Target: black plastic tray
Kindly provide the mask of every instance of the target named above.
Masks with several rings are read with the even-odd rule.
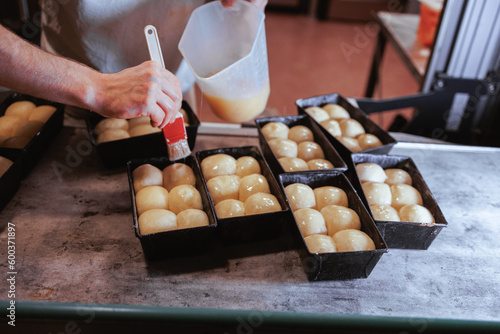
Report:
[[[316,106],[321,107],[327,104],[338,104],[347,110],[351,117],[359,122],[365,129],[366,133],[371,133],[379,138],[383,145],[378,147],[362,151],[362,153],[385,154],[389,153],[396,141],[389,133],[381,128],[375,123],[361,110],[355,107],[339,94],[335,93],[335,94],[324,95],[296,100],[296,104],[299,114],[308,114],[304,111],[307,107]],[[352,152],[320,125],[315,121],[314,121],[333,145],[339,152],[344,159]]]
[[[200,151],[195,154],[199,164],[206,157],[217,154],[227,154],[237,159],[243,156],[250,156],[254,158],[259,162],[261,169],[261,173],[267,180],[269,184],[271,192],[277,199],[282,208],[282,211],[254,215],[226,218],[218,218],[216,215],[218,235],[223,243],[230,244],[255,241],[278,238],[285,227],[286,223],[290,217],[290,211],[283,194],[269,167],[256,146],[247,146],[245,147],[223,148],[219,149]],[[202,175],[203,182],[209,194],[206,183],[206,178]],[[209,195],[209,200],[213,206],[213,201]]]
[[[176,162],[186,164],[192,168],[196,178],[196,187],[200,193],[203,204],[203,209],[207,214],[209,221],[209,225],[198,227],[168,231],[144,235],[139,233],[138,222],[138,214],[136,205],[132,174],[133,170],[139,166],[145,164],[151,164],[163,170],[165,167],[174,163],[166,157],[162,157],[143,159],[137,159],[127,162],[127,168],[131,199],[133,211],[133,223],[136,237],[140,240],[145,256],[150,259],[168,258],[178,256],[189,255],[200,252],[208,248],[213,239],[216,226],[215,214],[213,206],[207,195],[206,189],[203,184],[199,167],[194,157],[189,156]]]
[[[10,159],[13,163],[9,169],[0,177],[0,212],[4,208],[17,191],[19,189],[22,177],[21,154],[20,150],[15,151],[15,150],[0,148],[0,156]]]
[[[276,156],[272,151],[267,141],[262,132],[262,127],[271,122],[279,122],[291,127],[298,125],[302,125],[308,127],[312,132],[314,136],[314,141],[321,146],[325,154],[325,159],[330,161],[334,165],[334,169],[326,169],[322,171],[330,171],[343,172],[347,170],[347,165],[332,144],[323,134],[320,128],[311,118],[306,115],[297,115],[293,116],[287,116],[273,117],[259,118],[255,120],[257,126],[259,137],[259,142],[264,156],[276,178],[281,174],[285,172],[278,160]]]
[[[3,116],[8,106],[13,103],[19,101],[30,101],[38,106],[43,105],[49,105],[53,106],[57,109],[53,114],[23,149],[19,149],[3,148],[7,151],[16,152],[21,152],[20,163],[23,176],[27,175],[55,139],[61,130],[63,125],[64,111],[64,105],[18,93],[13,93],[0,103],[0,116]]]
[[[408,172],[412,178],[413,182],[413,187],[417,189],[421,194],[424,206],[431,212],[435,220],[435,224],[431,225],[406,222],[375,221],[389,248],[412,249],[427,249],[431,244],[443,228],[447,226],[447,222],[435,199],[411,157],[391,155],[379,155],[358,153],[352,155],[353,165],[364,162],[375,163],[385,169],[390,168],[399,168]],[[347,175],[371,215],[371,211],[355,169]]]
[[[358,195],[345,175],[331,172],[294,172],[280,175],[280,183],[283,191],[286,186],[295,183],[300,183],[308,185],[313,189],[322,186],[334,186],[342,189],[346,192],[349,203],[349,207],[358,214],[361,222],[361,230],[370,236],[375,243],[376,249],[368,251],[325,253],[320,254],[316,253],[310,253],[306,245],[303,237],[296,223],[295,227],[296,234],[301,240],[300,254],[303,266],[309,280],[313,281],[328,280],[339,280],[361,278],[367,278],[383,254],[387,252],[387,247],[371,216],[366,209]]]
[[[101,143],[97,143],[97,137],[94,132],[95,127],[104,117],[97,114],[93,114],[86,119],[86,121],[92,144],[96,147],[97,152],[106,168],[114,168],[123,166],[130,160],[164,156],[168,155],[167,145],[163,133],[161,132],[114,141]],[[192,151],[194,148],[198,129],[200,122],[198,118],[186,101],[182,101],[182,107],[186,112],[188,116],[190,125],[186,127],[188,144]]]

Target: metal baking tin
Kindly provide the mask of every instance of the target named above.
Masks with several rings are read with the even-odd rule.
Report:
[[[166,141],[162,132],[155,133],[108,142],[101,143],[97,143],[97,136],[94,132],[95,127],[104,117],[94,114],[86,119],[88,129],[92,143],[95,147],[103,163],[106,168],[114,168],[123,166],[130,160],[154,157],[164,156],[168,154]],[[183,100],[182,107],[186,112],[188,116],[190,125],[186,127],[188,144],[192,151],[194,148],[198,129],[200,121],[187,102]]]
[[[15,102],[22,101],[32,101],[36,106],[47,105],[54,106],[56,110],[40,129],[32,138],[23,149],[3,148],[5,151],[21,152],[20,160],[20,164],[23,176],[26,176],[32,169],[57,136],[62,129],[64,114],[64,105],[18,93],[11,93],[0,105],[0,116],[3,116],[8,106]]]
[[[412,178],[413,182],[412,186],[418,190],[421,194],[424,206],[431,212],[435,220],[435,224],[430,225],[408,222],[374,221],[385,240],[389,248],[410,249],[427,249],[437,236],[442,229],[448,225],[444,216],[435,199],[414,162],[411,158],[406,156],[386,155],[379,155],[358,153],[352,155],[353,164],[364,163],[376,163],[385,169],[390,168],[399,168],[408,172]],[[359,179],[354,168],[347,174],[371,216],[373,217]]]
[[[367,251],[324,253],[313,253],[309,252],[299,228],[295,222],[296,235],[301,239],[301,246],[299,251],[304,269],[310,281],[332,280],[339,280],[361,278],[367,278],[383,254],[387,252],[387,247],[385,242],[377,228],[373,219],[366,209],[358,195],[345,175],[331,172],[294,172],[279,175],[280,182],[283,192],[286,186],[295,183],[300,183],[305,184],[314,189],[323,186],[334,186],[342,189],[346,192],[348,199],[349,207],[357,213],[361,222],[361,230],[369,235],[375,243],[376,249]]]
[[[0,156],[8,159],[12,161],[13,163],[9,168],[0,178],[0,212],[4,208],[17,191],[19,189],[22,177],[21,154],[20,150],[16,150],[0,148]]]
[[[327,104],[338,104],[347,110],[351,117],[359,122],[364,128],[367,133],[371,133],[379,138],[383,145],[378,147],[362,151],[362,153],[385,154],[389,153],[396,141],[389,133],[381,128],[374,122],[361,110],[355,107],[339,94],[335,93],[335,94],[324,95],[296,100],[296,104],[299,114],[308,114],[304,111],[307,107],[316,106],[321,107]],[[346,156],[352,152],[325,129],[315,121],[314,121],[345,160]]]
[[[218,218],[216,214],[218,235],[223,243],[230,244],[248,242],[278,238],[282,233],[289,218],[290,211],[283,194],[269,167],[256,146],[248,146],[244,147],[223,148],[210,150],[200,151],[196,153],[196,157],[200,165],[204,158],[217,154],[227,154],[237,159],[243,156],[250,156],[254,158],[259,162],[261,169],[261,173],[267,180],[269,184],[271,192],[277,199],[282,208],[281,211],[245,216],[225,218]],[[206,178],[202,175],[203,184],[205,185],[207,193],[209,193],[206,183]],[[212,206],[213,201],[210,195],[209,200]]]
[[[296,115],[294,116],[287,116],[273,117],[259,118],[255,120],[258,131],[260,145],[265,158],[274,174],[276,178],[281,174],[285,172],[278,160],[276,156],[272,151],[267,141],[262,132],[262,127],[271,122],[279,122],[291,127],[298,125],[302,125],[308,127],[313,133],[315,142],[321,146],[325,154],[325,159],[330,161],[334,165],[334,169],[326,169],[321,171],[331,171],[342,172],[347,170],[347,165],[329,140],[325,137],[320,128],[311,118],[306,115]]]
[[[182,255],[186,255],[198,253],[208,248],[214,237],[214,233],[216,226],[215,216],[213,207],[207,195],[201,176],[201,172],[197,163],[194,157],[189,156],[185,158],[177,161],[175,163],[184,163],[192,168],[196,179],[196,188],[200,193],[203,204],[203,209],[207,214],[209,221],[209,225],[191,228],[168,231],[144,235],[140,234],[138,223],[138,215],[135,198],[132,173],[134,169],[143,164],[150,164],[157,167],[162,170],[169,165],[174,164],[166,157],[160,157],[144,159],[137,159],[127,162],[127,168],[133,214],[133,224],[136,236],[140,241],[146,258],[151,259],[167,258]]]

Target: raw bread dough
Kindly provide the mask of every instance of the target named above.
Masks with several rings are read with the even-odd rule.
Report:
[[[23,120],[28,120],[32,110],[36,108],[36,106],[33,102],[29,101],[18,101],[9,105],[5,112],[5,115],[13,116],[21,118]]]
[[[212,199],[215,205],[224,200],[229,199],[239,199],[239,195],[240,179],[237,175],[220,175],[222,176],[217,176],[207,181],[207,186]]]
[[[101,143],[119,140],[129,138],[130,136],[128,132],[124,130],[120,129],[109,129],[99,134],[98,138],[97,139],[97,143]]]
[[[291,140],[287,139],[282,139],[274,138],[276,139],[271,139],[268,143],[272,151],[275,155],[277,159],[284,157],[297,157],[298,150],[298,146],[297,143]]]
[[[263,175],[259,174],[253,174],[242,178],[239,184],[239,200],[244,202],[252,195],[258,193],[271,193],[269,185],[267,179]]]
[[[275,138],[282,139],[287,139],[288,137],[289,131],[289,127],[285,124],[278,122],[269,122],[263,126],[261,130],[263,135],[268,141]]]
[[[250,196],[244,203],[244,209],[245,215],[250,215],[266,213],[272,212],[281,211],[281,207],[277,199],[274,195],[270,194],[262,193],[257,193]]]
[[[384,183],[387,178],[386,174],[382,167],[377,164],[373,163],[358,163],[355,168],[359,179],[362,183],[365,182],[377,182]]]
[[[44,124],[43,122],[39,121],[23,121],[23,122],[19,124],[17,128],[13,131],[13,136],[21,136],[31,138],[35,136]]]
[[[218,217],[219,218],[226,218],[243,216],[245,214],[244,211],[244,203],[238,200],[230,199],[222,201],[215,205],[215,210]]]
[[[288,139],[292,140],[298,144],[304,141],[314,141],[314,137],[313,133],[308,127],[301,125],[297,125],[290,128],[288,135]]]
[[[177,228],[180,229],[197,227],[202,226],[209,226],[209,220],[207,215],[204,211],[196,209],[187,209],[177,214]]]
[[[346,119],[350,118],[350,115],[346,109],[341,106],[337,104],[327,104],[322,107],[328,114],[330,118],[335,119]]]
[[[408,222],[412,222],[424,224],[434,224],[435,222],[434,218],[430,211],[426,208],[420,205],[414,204],[406,205],[401,208],[399,212],[399,215],[402,221]]]
[[[151,125],[151,118],[148,116],[142,116],[134,118],[128,120],[128,130],[130,130],[139,125],[146,124]]]
[[[224,154],[214,154],[216,155],[209,156],[203,159],[201,163],[201,168],[205,178],[207,181],[214,177],[224,175],[232,175],[236,174],[236,159],[230,155]]]
[[[293,213],[297,224],[301,232],[303,237],[315,234],[320,234],[327,235],[327,229],[324,218],[318,210],[308,208],[304,208],[298,210]]]
[[[193,171],[191,167],[185,164],[181,163],[173,163],[163,169],[162,173],[163,177],[163,186],[169,191],[176,186],[184,184],[195,186],[196,184],[196,179]]]
[[[160,186],[149,186],[144,188],[137,192],[136,197],[136,204],[138,215],[140,215],[145,212],[152,209],[162,209],[169,210],[168,200],[169,196],[168,191],[164,188]]]
[[[339,122],[342,134],[342,136],[347,137],[352,137],[354,138],[361,134],[362,134],[366,133],[364,128],[357,120],[353,119],[344,119]]]
[[[329,236],[325,235],[315,234],[316,235],[311,235],[304,238],[304,240],[310,253],[331,253],[337,251],[334,240]]]
[[[245,177],[245,176],[253,174],[261,174],[261,168],[259,163],[254,157],[250,156],[242,156],[236,160],[236,175],[237,175],[241,178]]]
[[[357,139],[355,138],[341,136],[336,138],[348,149],[352,152],[360,152],[362,151],[361,147],[360,147]]]
[[[392,206],[388,205],[370,205],[370,208],[372,213],[375,220],[382,221],[401,221],[397,210],[395,210]]]
[[[305,112],[318,123],[320,123],[325,120],[330,118],[330,117],[326,111],[320,107],[309,107],[305,109]]]
[[[360,147],[363,151],[366,150],[373,148],[378,147],[383,145],[379,138],[372,134],[364,133],[365,134],[360,134],[357,138]]]
[[[177,229],[177,219],[176,214],[170,211],[162,209],[153,209],[145,212],[139,216],[138,223],[139,231],[142,235],[173,230]]]
[[[308,164],[308,163],[303,160],[299,158],[291,157],[283,157],[278,159],[279,162],[285,172],[291,172],[304,171],[309,169]]]
[[[394,168],[390,168],[392,169],[386,169],[385,172],[387,176],[387,178],[385,182],[386,183],[390,185],[399,184],[403,184],[412,185],[412,179],[409,173],[402,169]]]
[[[107,130],[114,129],[120,129],[126,131],[130,130],[129,129],[129,125],[128,121],[124,119],[112,118],[105,118],[100,121],[95,127],[95,131],[98,135],[102,133]]]
[[[316,208],[316,204],[315,197],[313,189],[309,186],[301,183],[295,183],[289,185],[285,187],[285,192],[293,213],[294,212],[299,209],[304,208]]]
[[[308,161],[314,159],[324,159],[325,157],[323,149],[321,147],[318,143],[308,141],[304,141],[299,144],[298,145],[297,157],[302,159],[307,162]]]
[[[413,204],[423,205],[422,197],[418,190],[411,186],[406,184],[397,184],[390,186],[392,196],[392,205],[396,210],[400,210],[403,206]]]
[[[393,200],[390,187],[388,184],[376,182],[363,182],[362,186],[365,196],[369,205],[391,205]]]
[[[29,120],[37,120],[43,122],[47,122],[57,109],[55,107],[48,105],[41,105],[32,110],[29,117]]]
[[[197,189],[190,185],[180,185],[175,187],[170,191],[169,196],[169,210],[177,214],[187,209],[196,209],[203,210],[203,206],[201,196]]]
[[[162,130],[156,127],[153,127],[149,124],[140,124],[129,130],[130,137],[132,137],[146,135],[154,133],[161,132]]]
[[[321,122],[320,125],[329,132],[332,136],[337,137],[338,137],[342,136],[342,132],[339,124],[337,120],[333,119],[328,119]]]
[[[359,230],[361,226],[360,220],[358,214],[353,210],[349,208],[341,206],[335,205],[330,205],[321,209],[320,211],[323,216],[325,220],[328,231],[328,235],[333,237],[337,232],[342,230],[349,229],[355,229]]]
[[[22,136],[14,136],[16,137],[11,137],[4,141],[1,145],[2,147],[9,148],[18,149],[22,149],[30,142],[31,138]]]
[[[11,167],[13,163],[10,159],[0,156],[0,177]]]
[[[333,237],[338,252],[360,251],[371,250],[376,250],[375,245],[373,241],[367,234],[362,231],[354,229],[348,229],[337,232]]]
[[[344,190],[337,187],[331,186],[321,186],[323,187],[318,187],[313,190],[315,196],[316,206],[317,210],[320,210],[325,207],[329,205],[337,205],[341,206],[348,207],[348,198]]]
[[[158,168],[150,164],[144,164],[134,169],[132,173],[134,188],[136,194],[139,191],[143,188],[149,186],[163,186],[163,180],[162,171]]]
[[[23,121],[21,118],[14,116],[1,116],[0,119],[0,135],[7,137],[11,137],[16,129]]]
[[[312,159],[307,162],[308,170],[315,170],[326,169],[330,169],[334,168],[334,166],[330,161],[323,159]]]

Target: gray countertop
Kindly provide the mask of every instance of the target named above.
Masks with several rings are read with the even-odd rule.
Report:
[[[16,300],[105,304],[117,304],[229,309],[246,309],[404,317],[500,321],[500,225],[498,221],[500,214],[500,172],[500,149],[474,148],[454,145],[398,143],[390,153],[412,157],[438,202],[448,223],[427,251],[391,249],[383,256],[368,278],[345,281],[308,282],[297,251],[285,243],[273,246],[268,242],[216,249],[208,254],[151,262],[145,261],[139,241],[134,234],[126,169],[105,170],[94,150],[90,154],[84,149],[88,143],[85,130],[65,127],[39,163],[23,181],[20,189],[0,215],[0,259],[6,259],[7,222],[15,223],[16,229],[16,255],[17,263]],[[259,144],[256,137],[223,137],[199,135],[195,150]],[[260,247],[273,253],[246,257],[240,256],[245,247]],[[0,299],[7,299],[7,286],[3,283],[0,287]],[[1,260],[0,269],[7,273],[7,261]],[[83,152],[76,159],[67,152]],[[62,173],[61,165],[67,166]]]

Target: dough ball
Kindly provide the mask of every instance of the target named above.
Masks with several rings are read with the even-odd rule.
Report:
[[[361,134],[365,134],[365,130],[364,128],[359,122],[354,119],[344,119],[339,122],[342,133],[343,136],[348,137],[356,137]]]
[[[403,184],[412,185],[412,179],[409,173],[402,169],[394,168],[390,168],[392,169],[386,169],[385,172],[387,178],[384,182],[390,185],[399,184]]]
[[[288,137],[289,131],[289,127],[285,124],[278,122],[270,122],[266,124],[261,128],[262,133],[268,142],[269,141],[274,138],[283,139],[287,139]]]
[[[363,151],[366,150],[373,148],[378,147],[383,145],[379,138],[372,134],[365,133],[360,135],[357,138],[359,145]]]
[[[201,164],[202,171],[206,180],[208,180],[214,177],[224,175],[232,175],[236,174],[236,159],[229,155],[225,154],[217,154],[204,158]]]
[[[173,230],[177,229],[177,219],[176,214],[170,211],[162,209],[153,209],[145,212],[140,216],[138,221],[139,231],[142,235]]]
[[[163,178],[161,170],[154,166],[150,164],[144,164],[137,167],[132,173],[133,182],[135,193],[148,186],[163,186]]]
[[[308,167],[308,163],[303,160],[299,158],[291,157],[283,157],[278,159],[279,162],[285,172],[291,172],[304,171],[309,169]]]
[[[399,215],[402,221],[408,222],[412,222],[424,224],[434,224],[435,222],[434,218],[431,213],[428,209],[420,205],[414,204],[406,205],[401,208],[399,212]]]
[[[285,192],[291,208],[293,213],[299,209],[304,208],[316,208],[316,204],[314,192],[312,188],[307,185],[299,183],[295,183],[289,185],[285,187]]]
[[[0,135],[0,146],[1,146],[3,142],[9,138],[9,137],[2,135]]]
[[[320,123],[325,120],[330,118],[327,112],[323,109],[319,107],[309,107],[305,109],[305,112],[318,123]]]
[[[28,120],[32,110],[36,108],[36,106],[33,102],[29,101],[18,101],[13,103],[6,109],[5,114],[5,115],[18,117],[22,119],[23,120]]]
[[[242,178],[248,175],[255,174],[261,174],[261,170],[259,162],[254,158],[250,156],[242,156],[236,160],[236,175],[237,175],[241,178]]]
[[[218,217],[219,218],[226,218],[243,216],[245,214],[244,211],[244,203],[238,200],[231,199],[227,199],[227,200],[222,201],[215,205],[215,210]]]
[[[312,159],[307,162],[308,170],[313,170],[330,169],[334,168],[334,166],[330,161],[323,159]]]
[[[371,250],[376,250],[375,245],[373,241],[367,234],[362,231],[355,229],[348,229],[337,232],[333,237],[338,252],[362,251]]]
[[[341,136],[336,138],[348,149],[352,152],[361,152],[362,150],[357,139],[355,138]]]
[[[120,129],[126,131],[130,130],[129,129],[129,125],[128,121],[124,119],[112,118],[106,118],[102,120],[95,126],[95,131],[98,135],[108,130],[113,129]]]
[[[355,229],[359,230],[361,226],[360,220],[358,214],[353,210],[349,208],[341,206],[335,205],[330,205],[321,209],[320,211],[323,216],[325,220],[329,236],[333,236],[339,231],[347,229]]]
[[[274,195],[270,194],[262,193],[257,193],[250,196],[244,203],[244,209],[245,215],[250,215],[266,213],[278,211],[281,211],[281,207],[277,199]]]
[[[313,234],[320,234],[327,235],[327,228],[323,217],[320,212],[314,209],[307,208],[303,208],[298,210],[293,213],[298,226],[304,238]]]
[[[242,178],[239,184],[239,198],[235,198],[244,202],[252,195],[258,193],[271,193],[269,185],[267,179],[263,175],[259,174],[253,174]]]
[[[168,191],[164,188],[160,186],[149,186],[144,188],[137,192],[136,197],[136,205],[139,216],[140,215],[145,212],[152,209],[163,209],[167,210],[169,205],[168,204],[168,200],[169,196]]]
[[[337,104],[327,104],[322,107],[328,114],[330,118],[335,119],[346,119],[350,118],[350,114],[349,113],[346,109],[341,106]]]
[[[156,127],[153,127],[149,124],[140,124],[129,130],[130,137],[132,137],[146,135],[154,133],[161,132],[162,130]]]
[[[239,195],[240,179],[237,175],[221,175],[210,179],[207,183],[208,190],[215,205],[224,200],[229,199],[239,199]]]
[[[400,221],[400,218],[398,212],[392,206],[386,205],[370,205],[370,208],[372,213],[375,220],[382,221]]]
[[[207,215],[204,211],[197,209],[187,209],[177,214],[177,228],[180,229],[196,227],[203,226],[209,226],[209,220]]]
[[[7,137],[11,137],[16,129],[23,121],[21,118],[14,116],[1,116],[0,119],[0,135]]]
[[[268,143],[272,151],[278,159],[284,157],[297,157],[298,147],[297,143],[291,140],[287,139],[280,139],[274,138],[276,139],[271,139]]]
[[[13,163],[11,160],[4,157],[0,156],[0,177],[8,170]]]
[[[362,184],[362,187],[369,205],[391,205],[392,201],[392,196],[390,186],[384,183],[372,182],[366,182]]]
[[[331,186],[324,186],[313,189],[314,192],[317,210],[320,210],[325,207],[331,205],[336,205],[341,206],[348,207],[348,198],[344,190],[337,187]]]
[[[19,124],[19,125],[13,132],[13,136],[21,136],[31,138],[35,136],[44,124],[40,121],[24,121]]]
[[[151,118],[148,116],[138,116],[140,117],[133,118],[128,120],[128,129],[126,130],[130,130],[139,125],[145,124],[147,125],[151,125]]]
[[[97,139],[97,143],[101,143],[119,140],[129,138],[130,136],[128,132],[124,130],[120,129],[109,129],[99,134],[98,138]]]
[[[316,235],[311,235],[304,238],[304,240],[310,253],[329,253],[336,252],[336,247],[334,241],[330,236],[324,235],[314,234]]]
[[[290,128],[288,135],[288,139],[292,140],[298,144],[304,141],[314,141],[314,137],[313,133],[308,127],[301,125],[297,125]]]
[[[32,110],[29,117],[29,120],[35,120],[43,122],[47,122],[57,109],[53,106],[47,105],[41,105]]]
[[[2,143],[2,147],[9,148],[18,149],[22,149],[30,142],[31,138],[26,137],[22,136],[14,136],[16,137],[11,137],[7,139]]]
[[[403,206],[413,204],[423,205],[422,197],[418,190],[411,186],[406,184],[397,184],[390,186],[392,196],[392,205],[396,210],[400,210]]]
[[[361,182],[377,182],[381,183],[386,182],[387,176],[383,168],[377,164],[373,163],[359,163],[355,167],[358,177]]]
[[[332,119],[328,119],[321,122],[320,125],[329,132],[332,136],[337,137],[338,137],[342,136],[342,132],[339,124],[337,120]]]
[[[180,108],[179,111],[182,115],[184,121],[184,125],[187,126],[189,126],[190,125],[189,116],[187,112],[182,108]]]
[[[202,210],[203,206],[201,196],[197,189],[190,185],[180,185],[175,187],[170,191],[169,196],[169,210],[177,214],[187,209],[197,209]]]
[[[185,164],[181,163],[174,163],[164,168],[162,172],[163,178],[163,186],[169,191],[176,186],[184,184],[194,186],[196,185],[196,179],[193,171],[191,167]]]
[[[314,159],[324,159],[325,157],[323,150],[319,144],[314,142],[306,141],[299,144],[298,143],[298,148],[297,157],[302,159],[307,162],[308,161]]]

